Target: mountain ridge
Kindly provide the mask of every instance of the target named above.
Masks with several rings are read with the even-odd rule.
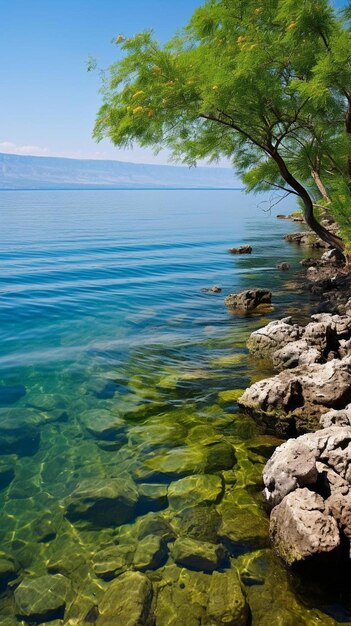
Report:
[[[227,168],[220,168],[202,167],[191,168],[180,166],[136,163],[110,160],[78,159],[59,157],[20,155],[0,153],[0,190],[8,191],[14,190],[105,189],[185,189],[213,188],[218,189],[237,189],[240,185],[235,176],[234,170]]]

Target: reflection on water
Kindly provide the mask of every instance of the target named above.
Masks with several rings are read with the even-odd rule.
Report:
[[[237,569],[245,586],[254,625],[289,624],[333,624],[350,618],[345,605],[334,595],[323,597],[311,589],[308,596],[279,563],[268,545],[268,521],[261,502],[261,473],[265,460],[280,441],[264,434],[251,418],[238,412],[236,397],[252,380],[270,373],[269,364],[255,363],[248,357],[244,343],[251,330],[290,311],[297,319],[304,316],[304,297],[288,273],[277,272],[275,264],[286,259],[296,268],[302,253],[282,242],[281,236],[292,225],[269,218],[239,192],[79,192],[1,193],[0,200],[2,220],[0,294],[0,541],[0,624],[14,626],[26,612],[14,591],[20,580],[40,580],[43,588],[30,594],[33,606],[26,617],[28,623],[79,624],[99,622],[99,606],[112,581],[126,571],[146,572],[157,593],[156,626],[211,624],[206,597],[225,593],[223,581]],[[272,288],[275,310],[266,316],[230,316],[222,303],[225,294],[251,286]],[[43,598],[47,573],[67,598],[49,611]],[[254,247],[253,256],[233,258],[225,249],[246,242]],[[219,295],[201,293],[201,288],[220,283],[224,291]],[[74,592],[61,589],[65,579]],[[213,572],[220,572],[218,587]]]

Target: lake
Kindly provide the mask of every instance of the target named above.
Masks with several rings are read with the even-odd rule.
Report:
[[[269,198],[246,196],[242,191],[41,191],[41,192],[0,192],[0,624],[17,624],[13,593],[18,577],[65,576],[73,587],[75,598],[64,613],[64,621],[59,624],[95,623],[94,612],[111,581],[127,570],[145,571],[158,591],[156,626],[190,626],[206,622],[206,607],[191,600],[214,568],[225,577],[227,571],[238,570],[247,592],[253,626],[274,624],[334,624],[351,620],[348,594],[342,597],[333,587],[316,591],[304,578],[289,573],[273,553],[268,542],[268,523],[261,496],[261,474],[265,461],[279,441],[265,434],[252,418],[240,412],[235,402],[239,390],[272,371],[268,363],[257,363],[247,354],[246,340],[253,329],[291,313],[296,320],[304,320],[308,312],[308,301],[295,275],[304,251],[282,241],[283,234],[297,229],[296,224],[274,218],[277,212],[287,213],[295,208],[291,201],[273,209],[271,216]],[[251,287],[267,287],[273,291],[274,310],[263,315],[237,316],[225,309],[224,296]],[[245,242],[253,247],[252,255],[234,256],[226,251]],[[192,552],[185,539],[191,539],[202,553],[179,556],[180,548]],[[277,262],[287,261],[291,264],[290,272],[277,271]],[[174,591],[184,575],[182,601]],[[218,284],[223,292],[215,294],[201,290]],[[50,614],[50,619],[63,619],[63,608]],[[223,544],[223,556],[214,556],[214,545]]]

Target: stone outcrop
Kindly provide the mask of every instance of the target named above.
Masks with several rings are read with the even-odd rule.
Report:
[[[282,262],[278,264],[277,264],[276,268],[281,271],[285,271],[289,270],[291,266],[290,265],[288,262]]]
[[[242,246],[230,248],[228,251],[229,253],[234,254],[251,254],[252,252],[252,247],[249,245],[240,245]]]
[[[238,293],[234,293],[227,296],[224,301],[226,306],[231,309],[245,312],[249,312],[263,306],[271,305],[272,293],[266,289],[250,289]]]
[[[334,424],[320,430],[290,440],[278,447],[266,465],[263,476],[266,500],[273,509],[271,514],[270,531],[272,539],[278,552],[289,564],[320,554],[332,552],[340,546],[340,531],[351,541],[351,425],[339,426]],[[330,412],[328,419],[335,419],[338,412]]]
[[[282,319],[271,322],[267,325],[253,332],[248,339],[247,346],[251,353],[260,357],[272,356],[274,352],[285,347],[287,343],[294,342],[300,339],[303,333],[303,329],[298,325],[292,323],[292,317],[289,316]]]
[[[248,341],[248,347],[251,353],[259,358],[270,358],[273,366],[280,373],[270,378],[262,380],[249,387],[239,399],[238,404],[252,413],[260,416],[269,429],[284,435],[298,434],[316,429],[321,415],[329,409],[341,409],[351,402],[351,319],[348,315],[317,314],[312,316],[312,321],[304,327],[292,323],[291,317],[271,322],[266,326],[252,333]]]
[[[205,293],[221,293],[222,289],[221,287],[217,285],[213,285],[213,286],[206,288],[202,288],[201,291]]]
[[[348,541],[348,551],[351,557],[351,316],[320,312],[312,316],[310,322],[304,327],[293,323],[291,317],[275,321],[251,334],[247,346],[254,356],[271,360],[272,365],[280,373],[251,385],[238,400],[238,404],[261,420],[267,429],[284,436],[300,436],[287,441],[278,447],[266,464],[263,475],[265,500],[272,510],[270,518],[270,536],[279,555],[290,565],[322,555],[327,558],[345,552],[345,537]],[[339,262],[338,256],[325,253],[324,262]]]
[[[310,248],[315,248],[319,249],[320,248],[325,249],[330,248],[328,244],[317,237],[314,233],[301,231],[300,232],[285,234],[284,238],[287,242],[298,244],[296,245],[306,246]]]

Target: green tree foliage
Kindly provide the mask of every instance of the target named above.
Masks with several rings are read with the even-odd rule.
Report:
[[[175,160],[192,165],[199,159],[217,160],[222,157],[229,158],[249,190],[258,191],[274,188],[296,194],[302,203],[307,224],[325,241],[348,252],[351,248],[350,198],[351,180],[351,33],[349,21],[351,9],[338,17],[327,0],[210,0],[195,12],[186,28],[162,47],[154,40],[151,32],[143,32],[127,40],[121,34],[115,39],[124,52],[124,58],[110,67],[110,77],[103,85],[103,104],[99,110],[94,132],[96,140],[108,136],[116,146],[129,147],[135,143],[157,149],[168,147]],[[321,226],[314,213],[313,203],[317,200],[325,204],[340,225],[342,240]]]

